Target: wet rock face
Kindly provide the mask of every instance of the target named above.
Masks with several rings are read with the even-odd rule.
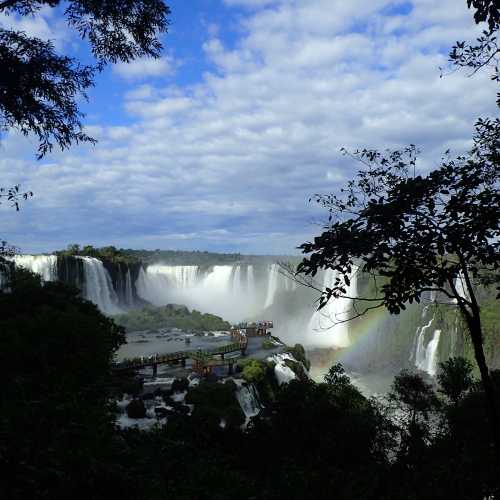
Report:
[[[285,365],[289,367],[293,372],[298,380],[301,381],[306,381],[310,378],[302,362],[295,361],[287,359],[285,360],[284,361]]]
[[[145,303],[138,296],[135,284],[139,275],[141,267],[141,263],[132,263],[114,262],[104,259],[99,259],[110,276],[113,288],[118,298],[119,305],[124,306],[131,307],[135,305]],[[59,281],[75,287],[85,291],[85,278],[84,263],[82,259],[74,256],[59,255],[57,258],[57,277]]]
[[[138,296],[135,284],[139,275],[141,267],[141,263],[134,263],[112,262],[105,259],[101,259],[105,268],[108,272],[112,281],[114,290],[118,296],[120,304],[130,306],[134,305],[136,303],[144,303]]]
[[[84,266],[83,261],[72,256],[58,256],[57,261],[57,273],[58,279],[62,282],[80,289],[83,288],[85,279],[84,276]]]

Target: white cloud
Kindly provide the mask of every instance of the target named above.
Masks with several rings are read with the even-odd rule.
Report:
[[[128,80],[144,79],[150,77],[160,77],[171,76],[175,71],[175,65],[172,58],[168,56],[165,56],[157,59],[144,57],[128,63],[121,62],[114,65],[113,67],[113,71],[120,76]]]
[[[4,13],[0,13],[0,27],[24,32],[30,36],[39,38],[43,40],[51,40],[57,50],[60,50],[68,45],[73,40],[73,35],[66,24],[63,19],[55,17],[53,8],[44,5],[35,16],[20,16],[15,14],[7,15]]]
[[[459,153],[469,146],[474,118],[494,110],[495,87],[485,74],[469,79],[458,72],[440,79],[439,66],[446,65],[446,51],[457,39],[471,37],[477,31],[465,6],[457,8],[455,0],[416,0],[409,16],[385,14],[387,8],[399,3],[386,0],[361,1],[317,0],[280,2],[226,0],[227,4],[253,7],[242,20],[242,36],[228,48],[224,45],[224,26],[211,31],[203,49],[216,70],[205,73],[198,83],[185,87],[147,82],[124,95],[124,108],[133,122],[126,126],[100,126],[101,142],[91,153],[59,155],[51,165],[36,170],[21,160],[23,140],[12,136],[6,140],[0,166],[1,178],[12,183],[23,181],[38,195],[19,216],[19,231],[0,222],[0,234],[29,248],[59,246],[74,241],[154,247],[177,246],[233,250],[287,253],[319,229],[309,223],[325,215],[307,202],[311,194],[334,190],[354,173],[359,166],[339,153],[340,147],[399,147],[415,142],[423,151],[422,168],[435,167],[446,148]]]

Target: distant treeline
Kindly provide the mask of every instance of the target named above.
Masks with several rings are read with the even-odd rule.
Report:
[[[169,265],[194,265],[205,267],[216,265],[229,265],[238,263],[249,264],[259,264],[270,263],[278,261],[285,261],[296,260],[298,257],[273,255],[246,255],[239,253],[219,253],[204,251],[162,250],[158,249],[154,250],[134,249],[118,249],[114,246],[96,247],[89,245],[70,244],[65,250],[59,250],[53,253],[63,256],[87,256],[104,259],[112,262],[135,263],[141,262],[147,265],[160,262]]]
[[[102,260],[106,260],[113,263],[134,264],[141,261],[133,255],[121,249],[118,249],[113,246],[107,246],[98,248],[91,245],[80,246],[79,244],[71,244],[64,250],[58,250],[54,252],[55,255],[60,256],[85,256],[97,258]]]

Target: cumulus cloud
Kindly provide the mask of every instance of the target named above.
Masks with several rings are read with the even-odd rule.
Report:
[[[240,36],[229,48],[224,41],[224,27],[209,31],[203,49],[212,69],[185,86],[173,78],[170,86],[151,81],[133,87],[124,95],[123,106],[131,122],[123,125],[100,123],[98,147],[60,155],[50,165],[36,169],[19,158],[19,138],[13,136],[5,141],[5,159],[0,159],[1,178],[14,182],[25,180],[38,196],[18,217],[20,230],[0,221],[0,233],[28,249],[52,248],[73,240],[141,247],[174,247],[269,253],[288,253],[321,229],[316,225],[325,215],[307,200],[312,194],[334,191],[360,167],[338,152],[342,146],[352,149],[360,147],[394,148],[413,143],[422,148],[421,169],[435,167],[446,148],[459,153],[469,146],[474,119],[494,109],[494,87],[485,74],[469,79],[458,72],[440,79],[439,67],[447,63],[446,51],[457,39],[473,37],[477,31],[465,6],[458,8],[455,0],[415,0],[404,15],[399,7],[408,2],[384,0],[363,1],[317,0],[301,1],[225,0],[225,4],[252,7],[235,17],[240,23]]]
[[[135,60],[129,63],[120,62],[113,66],[113,71],[120,76],[128,80],[146,79],[152,77],[163,77],[172,75],[176,69],[172,58],[168,56],[165,56],[157,59],[144,57]]]

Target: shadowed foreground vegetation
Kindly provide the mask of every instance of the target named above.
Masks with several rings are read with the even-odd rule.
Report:
[[[113,353],[124,340],[123,330],[98,312],[96,307],[78,297],[76,290],[52,282],[42,286],[36,277],[22,271],[14,276],[11,293],[0,293],[0,369],[5,383],[0,398],[0,454],[2,499],[114,498],[121,499],[300,499],[418,499],[429,498],[482,499],[496,495],[500,476],[495,468],[482,388],[472,377],[472,366],[465,360],[453,359],[441,365],[438,391],[413,373],[402,372],[395,380],[390,396],[382,400],[367,399],[354,387],[339,365],[333,366],[323,384],[304,379],[279,386],[268,369],[247,368],[246,379],[256,384],[264,410],[242,430],[243,419],[234,396],[235,385],[209,381],[189,390],[185,402],[195,404],[192,414],[172,411],[167,424],[148,431],[118,429],[114,424],[115,410],[110,402],[120,391],[109,370]],[[497,399],[500,395],[500,372],[491,372]],[[227,424],[221,428],[221,417]]]

